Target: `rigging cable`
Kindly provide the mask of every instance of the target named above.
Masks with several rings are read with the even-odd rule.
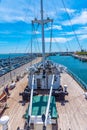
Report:
[[[73,27],[70,16],[67,10],[65,5],[64,0],[62,0],[62,2],[66,12],[68,18],[72,28],[72,30],[76,38],[76,39],[81,51],[82,51],[82,48],[80,44],[76,33]],[[79,69],[79,73],[82,73],[80,71]]]
[[[31,30],[32,28],[31,33],[32,31],[31,40],[31,48],[30,46],[31,50],[31,65],[32,67],[32,62],[33,56],[32,49],[33,37],[33,24],[32,22],[32,26]]]
[[[31,42],[31,48],[30,46],[31,50],[31,66],[32,64],[32,54],[33,56],[32,52],[32,48],[33,38],[32,39],[33,35],[33,29],[32,27],[32,31]]]
[[[34,45],[34,49],[36,51],[37,48],[36,47],[38,47],[38,50],[40,51],[39,44],[38,44],[38,38],[37,37],[36,31],[37,31],[34,25],[32,22],[32,36],[34,36],[36,39],[37,40],[37,46]],[[32,48],[31,51],[32,51],[33,48],[33,45],[31,44]],[[36,58],[36,62],[37,62],[37,58]],[[38,26],[37,26],[37,29],[38,29]],[[36,41],[34,40],[34,41]],[[32,42],[33,43],[33,42]],[[36,53],[36,52],[35,52]]]
[[[63,27],[64,34],[67,40],[67,36],[66,33],[62,24],[61,25],[62,29]],[[55,7],[56,14],[57,16],[57,9],[55,5],[54,0],[53,2]],[[69,48],[70,48],[69,41],[67,41]],[[57,4],[58,4],[58,3],[57,2]],[[70,49],[70,50],[71,50],[72,49]],[[62,51],[61,50],[61,52],[62,52]]]
[[[62,25],[61,25],[63,29],[65,38],[67,39],[67,37],[66,33]],[[66,48],[68,48],[68,46],[70,50],[69,41],[67,40],[66,44],[67,42]]]
[[[60,47],[58,43],[57,45],[58,42],[54,37],[55,44],[59,51],[62,52],[61,48]]]
[[[36,32],[37,32],[39,26],[39,24],[37,25],[37,29],[35,29],[35,26],[32,27],[34,28],[34,34],[35,34],[35,37],[37,41],[37,47],[38,47],[38,50],[39,52],[42,52],[40,51],[39,44],[38,43],[40,43],[38,41],[37,35]],[[34,46],[34,47],[36,47]],[[36,49],[36,48],[35,49]]]
[[[64,0],[62,0],[62,3],[64,7],[68,18],[71,25],[72,30],[76,39],[81,51],[82,51],[82,48],[80,44],[79,40],[75,31],[72,24],[70,16],[67,10],[65,5]]]
[[[52,26],[52,34],[51,38],[56,42],[54,43],[59,43],[58,42],[55,38],[56,37],[52,38],[53,36],[53,24]],[[58,44],[56,44],[56,46],[59,50],[60,46],[59,48]],[[47,25],[46,23],[47,27],[49,27],[48,24]],[[52,51],[50,48],[49,46],[49,50],[51,50]],[[60,51],[61,53],[61,48]],[[51,46],[52,48],[52,45]],[[51,51],[49,51],[49,52],[50,52]]]
[[[53,26],[53,22],[51,22],[51,26],[50,39],[50,44],[49,53],[51,53],[52,49],[52,33],[53,29],[52,31]]]
[[[53,51],[51,49],[52,49],[52,41],[51,41],[52,35],[53,35],[53,22],[51,26],[51,31],[52,31],[50,35],[50,47],[49,47],[49,52]],[[57,43],[57,40],[54,38],[55,43]],[[47,25],[49,25],[47,24]],[[53,1],[54,2],[54,1]],[[52,7],[51,8],[52,8]],[[57,11],[56,11],[57,12]],[[56,14],[57,14],[57,13]],[[47,26],[48,27],[48,26]],[[57,44],[56,44],[57,45]],[[58,47],[58,46],[57,47]],[[59,49],[59,48],[58,48]],[[60,50],[61,50],[61,49]],[[61,51],[60,51],[61,52]]]
[[[59,45],[60,44],[56,44],[57,43],[59,42],[57,41],[55,37],[54,36],[53,41],[55,41],[55,42],[56,47],[57,47],[60,52],[61,52],[61,47],[60,49]],[[53,33],[52,34],[53,36]]]

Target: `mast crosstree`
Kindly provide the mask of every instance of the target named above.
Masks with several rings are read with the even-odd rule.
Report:
[[[43,12],[43,0],[41,0],[41,19],[39,20],[35,18],[36,19],[32,20],[32,24],[37,23],[41,25],[42,37],[42,51],[43,63],[43,67],[44,69],[45,61],[45,45],[44,32],[44,25],[50,22],[53,22],[53,19],[47,18],[48,19],[44,19]]]

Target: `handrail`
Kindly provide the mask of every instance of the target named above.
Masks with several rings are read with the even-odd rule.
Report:
[[[28,111],[28,119],[29,117],[28,121],[30,127],[31,114],[32,112],[32,103],[33,95],[34,83],[34,76],[33,74],[32,82],[32,86],[30,98],[30,105]]]
[[[83,89],[87,90],[87,84],[83,81],[75,74],[70,70],[68,68],[67,73],[69,74],[78,82]]]
[[[54,76],[53,74],[52,81],[50,91],[48,102],[46,111],[45,122],[45,127],[47,124],[47,120],[49,112],[50,104],[52,92],[54,80]]]

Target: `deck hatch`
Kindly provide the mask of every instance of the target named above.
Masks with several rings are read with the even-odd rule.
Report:
[[[40,96],[35,96],[33,97],[32,110],[32,115],[35,116],[39,116],[43,114],[44,113],[45,114],[48,100],[49,96],[45,95],[45,96],[40,95],[42,96],[38,95]],[[51,118],[58,118],[58,115],[56,107],[55,97],[53,95],[51,98],[50,108],[50,112]],[[28,110],[27,108],[25,115],[24,116],[27,120],[28,116]],[[28,107],[29,107],[29,106],[28,105]]]

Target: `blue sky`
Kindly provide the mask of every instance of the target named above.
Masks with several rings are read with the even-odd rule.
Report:
[[[31,21],[35,18],[40,19],[40,0],[16,0],[14,1],[10,0],[0,0],[0,53],[23,53],[30,52],[31,44],[32,40],[33,52],[41,52],[41,27],[36,25],[34,26],[33,31],[33,36],[32,34],[32,30]],[[87,0],[61,0],[43,0],[44,4],[44,19],[45,19],[49,16],[50,18],[54,20],[53,25],[53,30],[52,47],[52,51],[66,51],[68,48],[68,51],[77,51],[81,48],[85,50],[87,50]],[[50,23],[45,26],[45,39],[46,51],[50,52],[49,51],[50,34],[51,30],[51,25]],[[64,7],[63,2],[64,2],[66,9]],[[68,17],[70,17],[71,22],[70,22]],[[76,39],[75,35],[76,33],[76,35],[78,39]],[[68,12],[68,16],[66,12],[66,10]]]

